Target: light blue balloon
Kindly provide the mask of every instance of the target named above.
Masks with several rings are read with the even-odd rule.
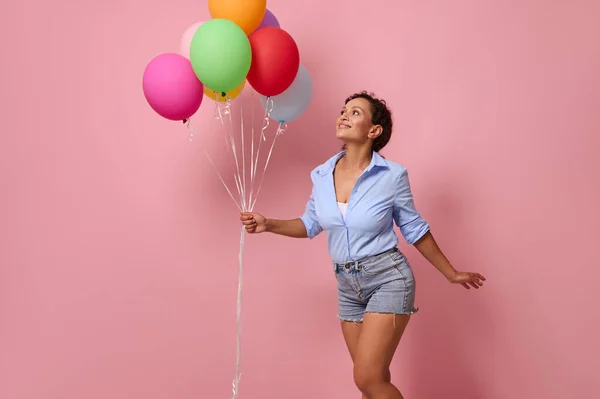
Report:
[[[288,89],[279,95],[270,97],[272,105],[269,100],[269,106],[272,110],[270,115],[272,119],[281,123],[289,122],[294,120],[301,116],[307,108],[312,97],[313,86],[311,78],[306,68],[300,65],[295,79]],[[266,111],[267,103],[267,97],[260,96],[262,106]]]

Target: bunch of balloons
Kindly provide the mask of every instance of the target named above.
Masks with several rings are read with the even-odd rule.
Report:
[[[244,89],[247,82],[261,97],[261,104],[271,119],[284,123],[297,119],[306,109],[312,96],[312,82],[308,71],[301,65],[298,46],[290,34],[281,28],[276,16],[267,8],[266,0],[208,0],[208,6],[212,19],[194,24],[187,28],[182,35],[179,54],[171,53],[162,54],[152,59],[144,70],[143,81],[143,92],[149,104],[156,113],[169,120],[187,120],[199,109],[204,96],[216,101],[223,102],[235,99]]]
[[[197,112],[205,96],[215,101],[215,109],[221,117],[221,102],[229,116],[228,120],[230,149],[235,161],[234,180],[238,195],[237,199],[217,170],[218,176],[240,211],[253,211],[276,139],[286,129],[286,123],[297,119],[307,108],[312,96],[312,83],[309,73],[300,63],[300,54],[296,43],[290,34],[281,28],[276,16],[266,7],[266,0],[207,0],[212,19],[194,24],[186,29],[181,37],[180,52],[161,54],[151,60],[145,68],[143,76],[143,92],[151,108],[167,120],[184,121],[193,133],[189,118]],[[258,93],[265,112],[264,126],[255,151],[254,129],[240,129],[242,162],[241,169],[238,159],[229,104],[248,86]],[[232,385],[233,399],[237,398],[240,378],[240,365],[242,261],[245,231],[242,227],[240,240],[238,295],[237,308],[236,375]],[[257,174],[260,149],[266,138],[265,133],[271,118],[279,123],[259,178]],[[245,141],[251,142],[249,158],[245,156]],[[246,158],[250,160],[250,168],[245,167]],[[207,156],[213,167],[217,169],[205,149]],[[246,170],[250,173],[247,179]],[[250,132],[250,137],[244,138]]]

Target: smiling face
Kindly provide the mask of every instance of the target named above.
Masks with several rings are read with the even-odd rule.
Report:
[[[380,135],[382,130],[381,126],[372,124],[372,116],[370,103],[367,99],[361,98],[356,98],[351,100],[343,107],[339,117],[336,122],[336,137],[341,140],[347,145],[364,145],[371,142]]]

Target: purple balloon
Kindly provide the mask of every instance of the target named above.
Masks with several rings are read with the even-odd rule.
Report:
[[[266,27],[275,27],[280,28],[280,25],[277,19],[273,13],[268,9],[266,9],[263,19],[257,30]]]

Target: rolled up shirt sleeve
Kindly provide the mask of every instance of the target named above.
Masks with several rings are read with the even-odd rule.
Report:
[[[416,209],[411,189],[407,170],[404,168],[398,177],[394,202],[394,208],[393,212],[394,220],[404,238],[408,244],[412,245],[425,235],[430,229],[429,225]]]
[[[312,192],[306,205],[304,214],[300,218],[304,224],[306,229],[308,238],[312,239],[322,232],[323,230],[317,219],[317,216],[315,210],[315,204],[314,200],[315,196],[315,187],[313,186]]]

